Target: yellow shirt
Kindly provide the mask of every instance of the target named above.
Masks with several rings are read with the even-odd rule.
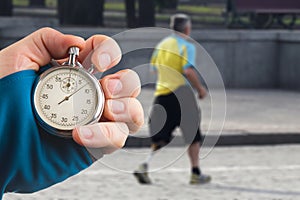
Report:
[[[190,42],[178,35],[174,34],[169,36],[161,41],[156,47],[153,53],[151,60],[151,65],[157,70],[158,76],[156,86],[155,96],[166,95],[174,91],[181,86],[186,84],[185,78],[183,74],[184,69],[189,67],[193,67],[195,63],[195,55],[196,53],[195,46]]]

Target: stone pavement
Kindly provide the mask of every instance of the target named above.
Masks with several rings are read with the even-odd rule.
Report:
[[[188,184],[189,176],[189,172],[188,159],[185,148],[179,147],[163,148],[154,158],[150,167],[152,171],[150,175],[155,184],[148,186],[138,184],[131,173],[136,167],[145,157],[149,149],[141,148],[137,149],[131,148],[124,149],[105,157],[96,163],[90,168],[64,182],[42,191],[32,194],[20,195],[22,194],[6,194],[3,199],[8,200],[88,200],[96,199],[115,200],[130,200],[134,199],[151,200],[198,200],[202,199],[215,200],[243,200],[247,199],[264,200],[295,200],[300,199],[300,179],[299,175],[300,165],[299,155],[300,145],[276,145],[274,146],[251,146],[221,147],[215,148],[207,155],[202,155],[201,161],[202,165],[202,170],[206,173],[212,175],[213,179],[210,184],[204,185],[192,186]]]
[[[202,129],[208,145],[212,141],[217,141],[217,145],[260,145],[273,144],[296,143],[300,143],[300,92],[281,90],[231,90],[226,90],[226,103],[222,99],[222,91],[218,90],[210,91],[215,99],[213,100],[209,97],[199,103],[202,110]],[[148,137],[148,130],[147,123],[143,127],[139,132],[128,139],[127,144],[128,147],[134,147],[149,146],[150,140]],[[153,89],[143,89],[139,97],[145,111],[145,123],[147,120],[148,114],[152,106],[153,96]],[[173,145],[177,146],[183,144],[179,130],[174,134],[177,136],[173,141]],[[226,114],[225,121],[223,120],[224,110],[226,106]],[[216,115],[212,116],[212,108]],[[224,122],[224,127],[221,129],[223,123]]]

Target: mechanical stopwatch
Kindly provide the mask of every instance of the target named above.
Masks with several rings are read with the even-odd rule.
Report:
[[[72,137],[72,131],[75,127],[95,123],[99,120],[102,114],[105,100],[103,91],[99,82],[96,77],[92,74],[93,64],[89,70],[86,70],[77,59],[79,55],[79,47],[71,47],[69,50],[69,60],[60,65],[58,62],[52,62],[52,67],[45,71],[37,78],[33,94],[33,108],[38,122],[43,129],[52,134],[63,137]]]

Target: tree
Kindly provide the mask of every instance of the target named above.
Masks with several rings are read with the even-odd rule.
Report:
[[[155,26],[155,4],[154,0],[139,0],[139,27]]]
[[[127,27],[129,28],[133,28],[137,27],[137,23],[136,10],[135,6],[136,0],[125,0],[126,14]]]
[[[0,3],[0,16],[12,16],[13,10],[12,0],[1,0]]]
[[[103,26],[103,19],[104,1],[106,0],[84,0],[86,1],[78,0],[58,0],[58,8],[59,18],[60,24],[67,25],[82,25],[99,26]]]
[[[30,0],[29,4],[31,5],[29,6],[33,6],[44,7],[45,5],[45,0]]]

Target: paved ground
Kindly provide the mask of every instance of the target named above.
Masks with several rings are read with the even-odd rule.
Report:
[[[299,121],[300,117],[300,92],[277,90],[232,90],[226,90],[226,97],[224,102],[223,92],[219,90],[210,91],[211,95],[204,100],[199,102],[202,112],[202,128],[203,132],[207,137],[209,141],[214,140],[220,136],[220,142],[227,145],[246,144],[274,144],[300,142],[300,125]],[[139,98],[143,105],[145,112],[145,122],[147,122],[148,114],[151,108],[153,99],[153,90],[149,89],[143,89]],[[147,142],[140,142],[139,138],[148,137],[148,128],[146,123],[142,129],[130,139],[128,146],[148,146]],[[175,135],[180,135],[178,130]],[[177,140],[175,143],[180,144]]]
[[[32,200],[36,199],[51,200],[75,200],[96,199],[115,200],[119,199],[126,200],[137,199],[150,200],[191,200],[210,199],[217,200],[221,199],[228,200],[252,199],[259,200],[295,200],[300,199],[300,178],[299,176],[300,164],[299,156],[300,146],[291,146],[232,147],[222,147],[214,148],[210,153],[201,159],[203,172],[213,175],[213,182],[207,185],[191,186],[187,183],[189,178],[188,161],[184,147],[170,148],[166,148],[159,152],[153,161],[151,168],[154,172],[149,173],[155,183],[150,186],[139,185],[130,173],[142,159],[148,150],[146,149],[125,149],[104,158],[92,167],[78,175],[62,183],[38,193],[27,195],[6,194],[3,200]]]

